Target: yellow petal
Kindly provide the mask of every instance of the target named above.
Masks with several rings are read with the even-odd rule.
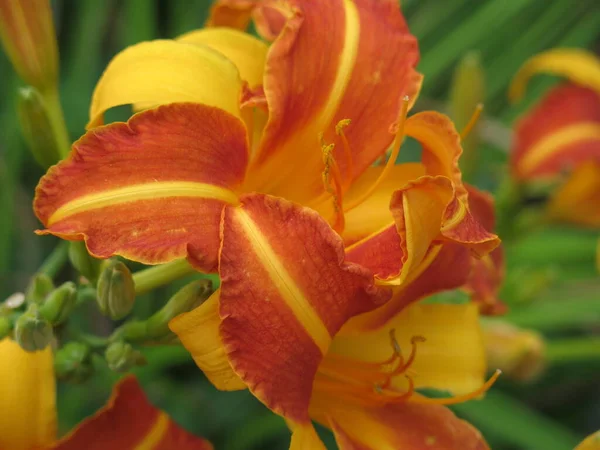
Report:
[[[354,334],[345,333],[343,329],[334,339],[329,353],[360,361],[379,362],[387,360],[392,354],[390,330],[394,329],[397,342],[406,361],[411,349],[411,339],[415,336],[423,336],[427,341],[416,344],[416,357],[408,372],[414,373],[415,388],[432,388],[446,390],[456,395],[473,392],[483,385],[486,367],[484,347],[477,306],[473,304],[458,305],[442,304],[414,304],[403,310],[382,327],[373,331]],[[399,388],[405,388],[406,382],[403,376],[393,380],[400,383]]]
[[[187,33],[177,38],[177,41],[198,45],[202,45],[207,46],[219,52],[235,64],[239,71],[241,78],[249,83],[250,87],[254,87],[263,83],[263,75],[268,47],[264,42],[246,33],[230,28],[206,28]]]
[[[49,347],[42,351],[32,353],[26,352],[15,342],[7,338],[0,342],[0,449],[21,450],[28,450],[49,445],[56,439],[56,400],[55,382],[52,352]]]
[[[389,174],[378,186],[371,196],[361,204],[347,212],[345,216],[346,221],[343,236],[346,242],[353,243],[393,223],[393,219],[390,209],[390,202],[393,192],[402,187],[409,182],[425,175],[425,167],[419,163],[407,163],[393,166]],[[378,179],[385,166],[378,166],[368,168],[352,185],[348,193],[345,197],[346,202],[351,203],[353,198],[368,189]]]
[[[313,425],[310,423],[308,424],[303,424],[295,426],[293,432],[289,450],[326,450],[326,448],[314,429]]]
[[[522,66],[515,76],[509,90],[509,98],[514,102],[522,98],[529,78],[537,73],[546,73],[552,75],[563,76],[575,83],[593,89],[600,94],[600,59],[590,52],[579,49],[554,49],[539,54],[531,58]]]
[[[575,448],[575,450],[600,450],[600,430],[590,435]]]
[[[563,222],[592,227],[596,227],[600,226],[600,164],[594,161],[590,161],[580,165],[570,174],[568,179],[552,196],[548,205],[548,213],[552,219]]]
[[[169,327],[179,338],[184,346],[191,354],[197,365],[217,388],[221,390],[236,390],[245,389],[246,385],[233,370],[229,362],[219,334],[219,327],[221,320],[218,313],[219,289],[211,297],[200,306],[188,313],[181,314],[169,323]]]
[[[133,104],[155,105],[176,102],[193,102],[218,107],[240,118],[239,102],[242,83],[236,66],[220,53],[204,46],[165,40],[157,40],[142,43],[129,47],[114,57],[104,72],[94,91],[90,111],[90,121],[86,128],[90,128],[102,124],[102,117],[105,111],[115,106]]]

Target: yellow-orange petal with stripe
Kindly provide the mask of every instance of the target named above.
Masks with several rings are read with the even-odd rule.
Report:
[[[243,31],[247,28],[250,22],[252,10],[259,2],[259,0],[216,0],[211,7],[208,19],[206,23],[206,27],[227,27]]]
[[[311,424],[304,424],[294,427],[293,430],[292,437],[289,450],[326,450],[326,448],[316,432],[315,427]]]
[[[216,290],[210,298],[201,305],[190,312],[182,314],[173,319],[169,324],[170,329],[178,336],[181,342],[191,355],[198,366],[212,383],[220,390],[236,390],[245,389],[246,385],[233,370],[230,364],[221,339],[219,331],[221,320],[218,309],[220,290]]]
[[[71,156],[50,169],[37,186],[34,204],[36,215],[46,227],[42,234],[53,234],[69,240],[85,240],[89,251],[97,257],[105,258],[115,254],[148,264],[158,264],[185,257],[200,270],[215,270],[219,243],[219,222],[223,205],[237,203],[236,189],[244,178],[248,155],[246,131],[241,121],[220,109],[197,104],[171,104],[137,114],[126,123],[118,123],[92,130],[74,144]]]
[[[394,138],[388,129],[397,119],[404,95],[415,100],[422,77],[414,70],[419,56],[416,39],[409,32],[397,3],[389,1],[352,0],[334,0],[323,2],[304,0],[277,1],[271,0],[260,3],[254,17],[266,27],[281,31],[269,50],[266,66],[264,88],[269,108],[269,117],[247,189],[280,196],[309,206],[324,193],[321,174],[323,170],[320,133],[327,144],[334,143],[334,155],[344,181],[353,181],[386,150]],[[336,135],[336,124],[345,119],[351,120],[344,132],[350,147],[351,162],[345,155],[341,136]],[[282,16],[286,25],[281,27]]]
[[[447,244],[434,246],[430,249],[431,255],[426,256],[425,263],[400,285],[393,287],[393,294],[390,300],[379,308],[351,319],[339,333],[343,335],[376,329],[384,326],[405,308],[413,303],[426,297],[442,291],[459,288],[465,285],[472,271],[473,258],[468,249],[461,245],[454,243],[445,243]]]
[[[428,450],[435,448],[447,450],[490,450],[480,432],[467,422],[456,417],[448,408],[438,405],[425,405],[408,403],[392,404],[377,408],[338,408],[329,413],[329,427],[333,430],[339,450],[369,450],[392,449]]]
[[[187,43],[207,46],[219,52],[235,64],[239,71],[241,79],[248,82],[249,86],[253,88],[263,83],[263,75],[268,47],[265,43],[253,36],[243,32],[234,29],[218,27],[220,28],[207,28],[190,32],[178,37],[176,41]]]
[[[49,346],[44,351],[26,352],[13,340],[6,338],[0,341],[0,449],[21,450],[28,450],[45,447],[53,443],[57,436],[56,387],[52,351]]]
[[[514,139],[511,150],[510,166],[513,176],[521,181],[558,178],[565,172],[573,169],[583,162],[591,160],[600,161],[600,93],[584,87],[570,84],[565,84],[550,90],[540,102],[520,119],[515,128]]]
[[[557,48],[535,55],[524,64],[519,70],[515,76],[509,89],[509,97],[513,102],[519,100],[524,95],[526,86],[530,77],[538,73],[546,73],[552,75],[563,76],[567,78],[572,82],[584,87],[588,87],[600,95],[600,60],[597,56],[590,52],[582,49],[575,49]]]
[[[594,228],[600,227],[600,161],[589,161],[579,165],[569,176],[568,180],[551,196],[547,207],[550,218],[557,221],[579,225]]]
[[[149,403],[143,391],[134,377],[129,376],[120,380],[107,404],[93,416],[84,420],[78,427],[65,437],[52,448],[56,450],[78,450],[82,449],[95,450],[117,449],[122,450],[213,450],[212,444],[202,438],[193,436],[172,421],[166,413],[156,408]]]
[[[314,210],[295,205],[285,200],[259,194],[243,196],[241,207],[229,206],[225,208],[222,227],[222,245],[219,262],[219,271],[221,276],[220,313],[222,318],[221,335],[233,368],[259,399],[276,412],[297,423],[308,423],[308,406],[311,395],[313,379],[320,361],[327,351],[332,337],[350,317],[375,308],[389,298],[389,291],[373,287],[373,275],[359,265],[344,262],[343,241]]]
[[[94,90],[90,107],[88,129],[103,124],[103,113],[114,106],[133,104],[152,105],[179,102],[195,102],[220,108],[235,116],[240,117],[239,102],[242,84],[238,70],[234,64],[220,53],[208,47],[169,40],[158,40],[139,43],[127,48],[113,58],[103,73]]]

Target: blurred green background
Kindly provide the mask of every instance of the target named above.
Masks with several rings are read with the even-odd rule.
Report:
[[[546,225],[519,239],[507,242],[508,276],[501,296],[512,307],[507,318],[518,325],[542,332],[547,340],[546,373],[533,383],[519,384],[501,378],[484,400],[455,406],[455,411],[479,427],[495,450],[566,450],[600,427],[600,282],[594,265],[598,232]],[[453,72],[459,60],[473,50],[478,52],[485,74],[485,118],[481,128],[485,142],[480,146],[481,162],[472,178],[481,187],[496,190],[504,173],[512,121],[557,80],[540,75],[531,84],[525,100],[513,107],[506,102],[506,89],[513,74],[527,58],[549,47],[579,47],[597,49],[600,26],[600,7],[597,0],[403,0],[402,6],[411,30],[419,39],[422,59],[418,69],[425,74],[424,89],[416,108],[446,109]],[[202,26],[211,2],[202,0],[53,0],[61,56],[61,96],[71,138],[82,135],[93,87],[111,57],[128,45],[153,38],[169,38]],[[182,348],[156,348],[145,349],[150,364],[135,370],[153,402],[168,411],[184,428],[209,438],[217,449],[287,449],[289,434],[282,420],[268,411],[247,393],[219,393],[207,382]],[[58,241],[51,237],[36,237],[32,231],[39,226],[31,210],[33,189],[42,173],[26,149],[15,112],[15,90],[20,84],[4,55],[0,54],[0,293],[0,299],[22,290]],[[117,375],[109,371],[99,357],[93,379],[81,386],[61,384],[59,394],[61,428],[63,432],[103,404]],[[144,318],[188,280],[144,296],[137,301],[136,313]],[[82,329],[89,328],[98,333],[108,332],[113,325],[90,307],[78,312],[77,319]],[[59,275],[59,280],[71,280],[74,274],[65,268]],[[333,441],[326,431],[321,430],[329,446]]]

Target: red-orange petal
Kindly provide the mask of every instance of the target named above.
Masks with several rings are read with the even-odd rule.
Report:
[[[505,271],[504,250],[500,245],[489,254],[479,258],[472,258],[472,269],[466,284],[463,288],[470,294],[473,301],[479,304],[481,313],[491,315],[506,313],[506,307],[499,298],[498,294],[504,279]],[[469,195],[469,208],[473,215],[486,230],[493,231],[495,224],[494,198],[488,193],[466,184]]]
[[[447,244],[431,248],[433,255],[429,264],[424,267],[420,273],[415,274],[413,279],[407,281],[406,285],[394,287],[392,298],[379,308],[351,319],[341,331],[343,333],[354,333],[358,331],[366,331],[380,328],[407,306],[414,302],[439,292],[462,287],[467,281],[472,269],[472,258],[467,248],[458,244]]]
[[[220,297],[221,335],[232,366],[257,397],[273,410],[296,423],[309,422],[308,409],[314,375],[323,356],[327,351],[332,337],[350,317],[375,308],[389,298],[389,292],[374,287],[372,274],[360,266],[344,262],[343,242],[319,215],[312,210],[295,205],[285,200],[259,194],[242,197],[241,207],[225,207],[222,228],[223,243],[220,254],[219,269],[222,280]]]
[[[113,393],[107,404],[93,416],[85,420],[73,431],[56,444],[53,448],[57,450],[104,450],[108,449],[129,450],[139,449],[168,450],[178,449],[185,450],[213,450],[212,445],[204,439],[191,435],[170,419],[168,415],[150,404],[141,388],[134,377],[130,376],[123,379],[117,384]]]
[[[384,448],[427,450],[434,448],[449,450],[485,450],[489,448],[480,432],[467,422],[458,418],[447,408],[437,405],[423,405],[408,403],[402,403],[371,409],[343,409],[332,411],[329,415],[329,425],[333,431],[340,450],[378,450]]]
[[[395,223],[354,244],[347,249],[348,259],[372,270],[379,281],[393,285],[403,285],[420,273],[435,257],[431,250],[435,245],[454,242],[469,248],[476,256],[483,256],[495,248],[499,243],[498,237],[486,230],[473,216],[458,196],[454,184],[444,176],[424,176],[413,182],[407,184],[392,195],[390,207]]]
[[[317,2],[306,0],[290,0],[285,2],[265,1],[255,12],[263,27],[282,30],[272,46],[268,55],[264,87],[270,114],[248,186],[250,190],[258,190],[307,204],[324,192],[321,174],[323,167],[320,133],[326,142],[335,144],[335,158],[345,179],[354,179],[388,148],[394,137],[389,131],[390,125],[396,121],[403,96],[408,95],[415,99],[422,78],[414,69],[419,57],[416,40],[410,33],[395,1],[350,0],[336,0]],[[346,159],[341,138],[335,134],[335,126],[341,119],[350,119],[351,123],[344,131],[351,147],[352,165]],[[288,20],[281,28],[281,16]]]
[[[215,270],[219,243],[219,223],[223,205],[237,203],[236,190],[244,178],[248,157],[246,130],[240,120],[219,109],[198,104],[185,103],[166,105],[137,114],[126,123],[117,123],[91,130],[74,144],[71,156],[50,169],[37,187],[34,205],[36,214],[46,227],[42,234],[53,234],[68,240],[85,240],[91,254],[103,258],[116,254],[148,264],[162,263],[185,257],[200,270]]]
[[[205,26],[214,27],[227,27],[242,30],[246,30],[250,22],[252,11],[258,2],[258,0],[216,0],[211,7],[209,17]]]
[[[513,175],[522,180],[540,179],[556,177],[565,171],[577,167],[580,163],[591,160],[600,161],[600,95],[591,89],[571,84],[565,84],[552,89],[539,104],[526,114],[516,125],[510,163]]]

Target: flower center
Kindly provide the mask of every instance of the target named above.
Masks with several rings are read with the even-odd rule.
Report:
[[[410,370],[417,355],[418,344],[425,342],[425,337],[417,335],[412,337],[410,341],[411,347],[409,355],[405,359],[400,346],[397,341],[394,328],[390,332],[391,356],[382,362],[371,362],[359,361],[333,354],[327,355],[321,364],[314,383],[314,387],[317,391],[324,392],[352,403],[367,407],[409,401],[417,403],[432,403],[445,405],[463,402],[470,399],[475,398],[487,391],[500,375],[500,371],[496,372],[489,380],[476,390],[468,394],[446,398],[428,398],[421,395],[415,395],[414,370]],[[405,385],[399,380],[405,379]]]

